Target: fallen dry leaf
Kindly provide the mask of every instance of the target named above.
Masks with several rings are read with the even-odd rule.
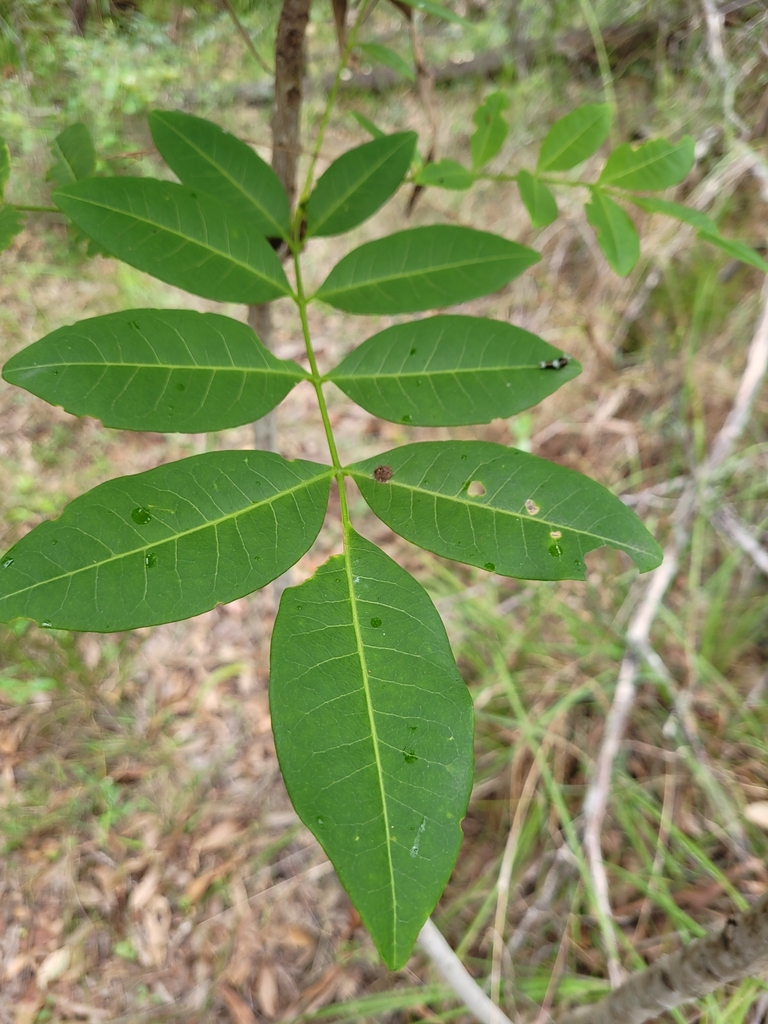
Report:
[[[744,812],[744,815],[747,821],[768,831],[768,801],[758,801],[747,805]]]
[[[251,1009],[240,995],[226,985],[221,984],[218,988],[218,993],[222,1000],[226,1005],[234,1024],[258,1024],[257,1019]]]
[[[146,948],[149,962],[148,966],[160,967],[164,965],[166,960],[168,940],[171,926],[172,914],[169,902],[164,896],[156,894],[152,898],[143,915],[142,922],[146,939]]]
[[[129,908],[135,911],[139,911],[145,908],[155,893],[161,878],[161,870],[158,864],[149,868],[136,886],[132,891],[129,898]]]
[[[269,964],[265,964],[260,969],[257,981],[256,991],[259,1007],[266,1017],[273,1018],[277,1015],[278,992],[277,983],[274,971]]]
[[[203,836],[193,844],[193,849],[197,849],[202,853],[214,852],[223,848],[242,832],[236,821],[232,819],[226,819],[217,823]]]
[[[70,965],[71,955],[70,949],[65,946],[51,952],[43,961],[37,971],[36,978],[37,986],[41,991],[45,991],[50,983],[61,977]]]
[[[15,1016],[14,1020],[15,1024],[33,1024],[39,1011],[44,1004],[45,1000],[42,996],[37,999],[20,1003],[16,1006]]]

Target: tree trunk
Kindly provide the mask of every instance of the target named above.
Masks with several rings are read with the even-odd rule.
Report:
[[[84,32],[89,10],[89,0],[73,0],[70,13],[73,31],[78,36],[84,36]]]
[[[305,35],[312,0],[284,0],[277,31],[275,53],[275,91],[272,121],[272,166],[287,193],[292,211],[295,202],[298,157],[300,153],[300,113],[305,62]],[[249,306],[248,322],[267,349],[273,349],[271,307],[269,303]],[[255,444],[258,449],[277,451],[276,415],[272,412],[254,424]]]

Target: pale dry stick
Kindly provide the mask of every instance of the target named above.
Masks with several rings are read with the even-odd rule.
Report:
[[[607,718],[604,735],[595,770],[584,801],[584,845],[602,915],[611,916],[607,877],[603,860],[600,836],[608,800],[612,769],[635,698],[639,652],[650,650],[649,637],[651,628],[665,594],[676,576],[680,555],[686,543],[691,520],[696,510],[698,493],[732,452],[747,423],[768,367],[768,284],[763,288],[763,309],[748,352],[747,361],[733,406],[714,440],[707,458],[698,472],[684,490],[674,517],[672,537],[666,548],[662,562],[652,575],[648,589],[627,630],[627,650],[623,658],[613,702]],[[606,944],[609,961],[615,947],[613,932]],[[613,985],[616,971],[608,975]]]
[[[735,92],[736,88],[733,73],[730,68],[723,46],[722,36],[723,16],[713,0],[702,0],[702,6],[704,13],[707,31],[708,48],[710,59],[723,84],[723,107],[727,120],[738,129],[745,138],[749,133],[749,129],[735,112]]]
[[[498,1007],[500,999],[501,963],[504,937],[504,925],[507,913],[512,872],[524,816],[528,809],[540,776],[538,762],[534,760],[529,771],[513,817],[499,871],[497,886],[497,898],[493,932],[491,982],[491,1001]],[[545,757],[551,744],[548,733],[543,743]]]
[[[662,957],[646,970],[636,973],[624,984],[597,1003],[566,1013],[557,1024],[641,1024],[685,1002],[705,996],[723,985],[748,977],[763,976],[768,968],[768,892],[754,906],[741,914],[731,916],[723,929],[716,933],[695,940],[674,954]]]
[[[465,1007],[483,1024],[514,1024],[511,1020],[495,1005],[472,978],[432,920],[428,918],[419,934],[419,943],[430,959],[437,970],[454,991]]]
[[[545,878],[539,895],[533,904],[528,907],[507,944],[507,950],[512,958],[521,947],[531,929],[540,920],[547,915],[559,887],[567,875],[576,873],[577,867],[573,853],[565,843],[558,850]]]
[[[764,573],[768,574],[768,552],[758,541],[747,526],[740,518],[731,507],[726,505],[721,507],[710,516],[710,521],[716,529],[749,556],[757,567]]]

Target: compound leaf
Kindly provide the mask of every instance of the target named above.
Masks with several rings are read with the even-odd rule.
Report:
[[[94,143],[88,128],[83,123],[77,123],[70,126],[57,136],[52,145],[52,152],[56,162],[49,171],[47,177],[58,187],[88,178],[94,173],[96,164],[96,155]]]
[[[318,181],[308,201],[306,210],[307,236],[326,236],[344,233],[373,215],[395,192],[406,174],[415,150],[417,135],[413,132],[404,132],[378,138],[347,151],[330,165]]]
[[[661,562],[661,550],[633,511],[598,483],[574,471],[515,449],[480,440],[412,443],[347,468],[373,511],[394,531],[414,543],[443,556],[517,578],[545,580],[585,579],[584,555],[589,551],[606,544],[628,553],[642,572],[652,569]]]
[[[366,43],[359,46],[362,51],[371,61],[384,65],[410,81],[415,81],[416,77],[412,67],[398,53],[383,45],[375,43]]]
[[[555,122],[542,143],[536,170],[540,173],[569,170],[582,162],[599,149],[609,135],[612,117],[611,107],[607,104],[588,104],[579,107]]]
[[[448,881],[462,838],[460,822],[466,810],[472,779],[472,708],[469,693],[457,669],[440,616],[422,586],[378,548],[347,527],[344,554],[331,557],[307,582],[284,591],[273,631],[270,682],[270,710],[281,771],[296,811],[324,848],[390,970],[405,964],[419,931]]]
[[[474,112],[473,119],[476,129],[471,138],[470,145],[473,168],[477,170],[491,160],[499,153],[508,133],[509,127],[501,112],[509,106],[508,98],[501,92],[494,92],[487,97],[483,103]]]
[[[2,199],[10,174],[10,155],[9,148],[5,139],[0,135],[0,200]]]
[[[109,480],[71,502],[58,519],[44,522],[11,548],[0,562],[0,622],[23,617],[54,628],[110,632],[184,619],[245,595],[271,582],[297,561],[314,542],[324,519],[332,473],[330,467],[297,460],[290,462],[273,453],[257,451],[215,451],[165,465],[140,474]]]
[[[638,234],[634,224],[626,212],[600,189],[592,188],[592,201],[585,206],[588,223],[595,229],[600,247],[612,269],[620,276],[625,276],[631,272],[639,257],[640,251]]]
[[[473,185],[475,178],[471,172],[458,162],[450,159],[442,159],[436,162],[426,164],[419,172],[415,179],[415,184],[454,190],[466,190]]]
[[[80,181],[53,192],[54,201],[83,231],[119,259],[164,281],[209,299],[247,303],[262,303],[290,293],[290,287],[279,259],[263,235],[260,222],[206,194],[186,186],[153,179],[123,177]]]
[[[4,367],[3,378],[74,414],[98,417],[107,427],[162,432],[200,432],[226,429],[256,420],[276,406],[306,373],[295,363],[278,359],[264,347],[249,326],[221,315],[183,310],[137,309],[92,318],[57,330],[14,356]]]
[[[0,253],[10,246],[14,238],[22,229],[24,225],[23,215],[12,206],[0,204]]]
[[[360,406],[377,416],[395,422],[427,426],[446,426],[488,422],[497,417],[508,417],[537,403],[579,373],[582,368],[537,336],[515,326],[495,320],[463,316],[438,316],[391,327],[367,339],[327,376]]]
[[[768,272],[768,263],[751,246],[737,240],[725,238],[717,233],[703,230],[699,232],[699,237],[719,248],[741,262],[752,266],[764,272]]]
[[[556,220],[558,213],[556,202],[552,193],[542,181],[525,170],[518,171],[517,182],[521,198],[528,212],[534,227],[544,227]]]
[[[539,253],[494,234],[458,226],[434,225],[402,231],[363,245],[346,256],[334,267],[316,294],[317,298],[347,312],[365,314],[405,313],[452,305],[496,291],[541,258]]]
[[[718,231],[716,224],[708,215],[700,211],[678,203],[653,197],[626,196],[626,198],[635,205],[648,212],[665,215],[692,226],[700,231],[717,235]]]
[[[288,238],[290,231],[290,216],[288,198],[275,172],[247,144],[210,121],[183,112],[155,110],[148,115],[153,140],[163,158],[184,185],[210,193],[222,202],[240,211],[254,223],[258,223],[261,231],[265,236]]]
[[[686,135],[676,146],[663,139],[651,140],[635,149],[627,143],[621,145],[611,153],[598,180],[598,184],[632,190],[647,191],[662,190],[680,183],[690,172],[694,159],[694,139]]]
[[[401,2],[426,14],[467,27],[472,27],[472,23],[449,9],[431,0],[401,0]]]

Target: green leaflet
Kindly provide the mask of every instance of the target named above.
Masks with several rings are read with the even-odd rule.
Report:
[[[542,143],[537,165],[537,172],[542,173],[568,170],[576,166],[597,151],[609,135],[612,117],[610,105],[604,104],[587,104],[579,107],[555,122]]]
[[[49,171],[47,177],[58,187],[73,183],[89,177],[94,174],[96,163],[96,154],[93,140],[87,127],[80,122],[70,126],[57,136],[52,145],[52,153],[56,161]]]
[[[678,203],[653,197],[626,196],[635,205],[648,212],[662,214],[688,224],[705,233],[718,235],[718,230],[716,224],[710,217],[702,212]]]
[[[348,528],[345,533],[345,554],[331,557],[307,582],[284,591],[273,630],[270,681],[270,708],[278,758],[286,785],[297,814],[323,845],[390,970],[405,964],[420,929],[434,907],[450,875],[462,837],[460,822],[466,811],[472,780],[472,703],[457,669],[440,616],[423,588],[383,552]]]
[[[739,241],[726,238],[716,233],[699,230],[699,237],[724,251],[741,262],[752,266],[764,272],[768,272],[768,264],[751,246]]]
[[[632,510],[598,483],[574,471],[511,448],[479,440],[413,443],[347,467],[370,507],[392,529],[413,543],[443,556],[517,578],[548,580],[585,578],[584,556],[588,551],[606,544],[628,553],[642,572],[653,569],[661,561],[662,551]]]
[[[359,48],[371,61],[384,65],[410,81],[414,82],[416,77],[412,68],[398,53],[383,45],[374,43],[359,44]]]
[[[363,245],[346,256],[333,269],[314,297],[350,313],[377,314],[412,312],[451,305],[497,291],[541,258],[539,253],[494,234],[463,227],[436,225],[402,231]]]
[[[0,135],[0,201],[2,198],[9,178],[10,170],[10,152],[6,140]]]
[[[415,179],[415,183],[419,185],[438,187],[453,190],[465,190],[471,187],[475,180],[474,175],[460,163],[449,159],[442,159],[434,163],[428,163],[421,169]]]
[[[295,363],[278,359],[262,345],[249,326],[220,315],[183,310],[138,309],[89,319],[58,329],[14,356],[4,367],[3,378],[76,415],[88,415],[100,419],[106,426],[131,430],[196,432],[222,430],[256,420],[276,406],[306,373]]]
[[[374,138],[381,138],[385,136],[385,133],[380,129],[368,118],[364,115],[355,111],[351,111],[351,115],[364,130]]]
[[[406,174],[415,150],[417,135],[413,132],[403,132],[375,139],[346,152],[330,165],[318,181],[306,205],[307,236],[329,236],[346,232],[371,216],[394,194]]]
[[[556,220],[558,213],[556,202],[552,193],[542,181],[525,170],[520,170],[517,176],[517,182],[521,198],[529,214],[533,226],[538,228],[546,226]]]
[[[451,10],[431,0],[402,0],[403,3],[426,14],[467,27],[472,27],[472,23],[457,14]]]
[[[686,135],[676,146],[663,139],[651,140],[635,149],[627,143],[621,145],[611,153],[597,183],[632,190],[646,191],[662,190],[680,183],[690,172],[694,158],[694,140]]]
[[[169,182],[152,179],[123,177],[106,179],[88,179],[58,190],[53,195],[54,201],[83,231],[119,259],[164,281],[209,299],[247,303],[262,303],[290,293],[290,287],[279,259],[263,235],[260,224],[203,192]]]
[[[59,518],[42,523],[8,551],[0,563],[0,622],[23,617],[54,628],[110,632],[184,619],[247,594],[269,583],[297,561],[313,543],[324,519],[332,473],[330,467],[302,461],[290,462],[275,454],[256,451],[215,451],[161,466],[147,472],[108,481],[72,501]]]
[[[0,252],[8,248],[11,244],[14,238],[22,229],[24,225],[24,220],[23,215],[12,206],[0,204]]]
[[[474,112],[473,119],[476,129],[470,140],[470,148],[473,168],[477,170],[494,158],[500,151],[508,133],[509,127],[501,112],[509,107],[508,98],[502,92],[493,92]]]
[[[639,238],[633,222],[626,212],[599,188],[591,189],[592,200],[585,207],[588,222],[595,229],[600,247],[612,269],[620,276],[627,276],[636,264],[640,254]]]
[[[579,363],[564,358],[562,367],[555,363],[563,354],[535,335],[501,321],[464,316],[437,316],[391,327],[367,339],[327,376],[351,398],[374,415],[391,421],[426,426],[445,426],[488,422],[497,417],[508,417],[535,404],[580,373]]]
[[[156,110],[149,113],[149,122],[154,142],[166,163],[185,185],[208,192],[221,202],[243,213],[266,236],[288,238],[290,233],[290,215],[288,198],[275,172],[247,144],[209,121],[181,112]]]

